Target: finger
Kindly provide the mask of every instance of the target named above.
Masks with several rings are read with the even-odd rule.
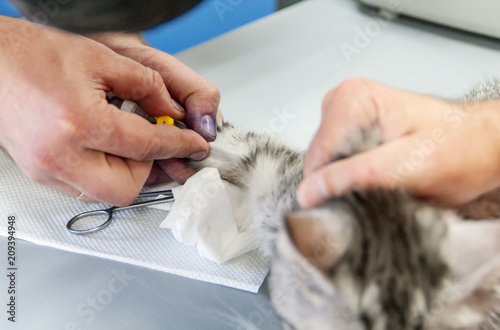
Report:
[[[155,161],[151,170],[151,172],[147,180],[144,185],[146,187],[151,187],[162,184],[168,183],[173,181],[166,173],[158,164],[156,161]]]
[[[304,177],[306,177],[318,168],[328,163],[334,159],[338,153],[341,146],[352,131],[373,124],[377,118],[377,105],[372,96],[372,90],[377,84],[360,79],[351,79],[329,92],[323,101],[321,126],[313,139],[305,157],[304,170]]]
[[[85,193],[64,182],[64,181],[59,180],[52,176],[47,176],[42,179],[39,178],[35,181],[49,187],[50,187],[74,197],[84,201],[92,203],[97,201],[85,195]]]
[[[408,92],[395,89],[362,79],[356,78],[347,81],[326,95],[323,105],[323,114],[322,123],[305,157],[304,176],[306,177],[315,170],[336,158],[342,151],[342,147],[353,130],[373,125],[379,125],[383,141],[389,141],[409,134],[420,125],[425,125],[425,121],[432,119],[421,115],[421,109],[427,109],[432,116],[439,116],[440,112],[430,110],[429,106],[438,108],[443,105],[443,100],[438,101],[434,99],[430,102],[430,97],[423,96]]]
[[[303,180],[297,191],[297,199],[302,208],[310,208],[321,204],[333,196],[340,195],[354,189],[364,190],[374,188],[391,189],[402,188],[410,192],[421,191],[429,191],[428,182],[433,182],[432,176],[426,174],[435,173],[435,159],[422,153],[414,153],[417,148],[410,146],[410,138],[403,138],[399,140],[386,143],[378,147],[342,160],[336,161],[322,167]]]
[[[112,58],[112,63],[103,60],[103,64],[99,66],[100,69],[94,73],[100,80],[107,90],[111,90],[115,95],[123,99],[137,102],[142,109],[153,116],[157,116],[168,115],[176,119],[183,119],[185,115],[185,110],[176,102],[171,98],[160,74],[152,69],[142,65],[134,60],[116,54]]]
[[[194,170],[188,167],[183,159],[172,158],[167,160],[161,160],[157,161],[158,164],[168,176],[178,183],[180,184],[184,184],[186,180],[196,173]]]
[[[152,161],[140,162],[121,158],[79,146],[71,149],[71,154],[60,152],[52,160],[41,164],[35,161],[22,168],[29,177],[36,182],[53,187],[77,198],[84,193],[86,202],[101,202],[113,205],[121,206],[130,204],[141,190],[151,170]]]
[[[118,157],[91,150],[85,152],[84,161],[71,172],[65,172],[64,177],[58,178],[87,196],[87,200],[92,200],[118,206],[124,206],[128,205],[134,201],[141,190],[151,170],[153,162],[141,162],[125,159]]]
[[[211,83],[182,63],[174,57],[168,54],[153,49],[149,49],[148,56],[141,57],[141,63],[158,71],[162,77],[168,90],[174,99],[178,101],[186,109],[186,117],[185,121],[188,128],[197,132],[209,142],[215,140],[216,134],[215,125],[218,108],[220,100],[220,94],[217,88]]]
[[[213,97],[210,90],[198,90],[187,99],[184,104],[187,112],[185,121],[187,128],[191,129],[200,134],[206,141],[211,142],[215,140],[217,135],[216,126],[216,121],[218,108],[218,104],[213,103],[209,100]]]
[[[92,149],[122,157],[133,159],[138,161],[173,158],[191,158],[196,160],[200,160],[206,157],[209,149],[208,144],[201,136],[192,130],[182,129],[169,125],[152,125],[139,116],[123,111],[121,111],[112,105],[106,104],[106,111],[88,110],[100,119],[94,123],[94,128],[90,131],[86,133],[86,147]]]

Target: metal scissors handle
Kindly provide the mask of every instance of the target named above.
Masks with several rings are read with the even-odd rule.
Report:
[[[135,203],[128,206],[122,207],[118,207],[114,206],[107,209],[97,210],[85,212],[77,215],[68,221],[66,227],[69,232],[73,234],[80,235],[84,235],[96,232],[101,230],[108,226],[111,222],[113,218],[113,213],[117,211],[139,207],[152,205],[175,201],[174,200],[174,196],[172,190],[163,190],[165,191],[148,192],[139,194],[138,198],[152,197],[156,197],[160,195],[165,195],[166,197]],[[74,224],[83,219],[88,217],[95,216],[100,216],[102,215],[106,217],[103,223],[97,226],[87,229],[74,229]]]

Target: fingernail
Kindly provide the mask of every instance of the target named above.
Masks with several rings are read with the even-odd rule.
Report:
[[[217,136],[216,135],[216,133],[215,124],[213,118],[209,115],[206,115],[201,118],[201,126],[207,133],[213,137]]]
[[[207,157],[207,152],[205,151],[201,151],[196,153],[195,153],[190,156],[189,158],[193,160],[197,160],[198,161],[203,159]]]
[[[320,178],[313,178],[315,179],[304,180],[300,185],[297,191],[296,197],[297,201],[301,207],[305,209],[321,204],[326,201],[328,197],[328,193],[326,185],[324,181]]]
[[[176,101],[173,99],[172,98],[172,103],[175,109],[179,111],[180,112],[184,113],[186,112],[184,108]]]
[[[296,199],[299,204],[302,208],[307,208],[308,206],[307,199],[307,195],[303,184],[301,184],[298,188],[296,192]]]
[[[317,177],[314,181],[315,181],[315,185],[317,190],[317,197],[319,197],[321,201],[326,201],[326,200],[329,196],[329,194],[325,180],[321,177]]]

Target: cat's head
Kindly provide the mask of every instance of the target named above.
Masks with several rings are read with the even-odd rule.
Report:
[[[276,243],[276,253],[271,264],[271,295],[276,309],[291,328],[305,329],[479,329],[479,325],[497,321],[490,314],[500,310],[500,221],[463,221],[455,213],[415,201],[401,192],[376,192],[356,193],[334,199],[321,207],[288,215],[285,222],[286,229],[280,233]]]

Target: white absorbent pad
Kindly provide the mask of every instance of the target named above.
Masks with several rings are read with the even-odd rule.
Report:
[[[213,168],[204,168],[187,180],[183,186],[174,190],[175,202],[172,206],[164,204],[152,206],[156,208],[170,210],[165,220],[161,223],[160,227],[170,229],[176,239],[186,245],[196,246],[201,256],[215,262],[222,263],[242,255],[257,248],[257,244],[249,225],[245,223],[248,216],[244,214],[244,194],[236,187],[222,180],[217,169]]]
[[[11,159],[0,150],[0,235],[7,236],[8,215],[16,216],[16,236],[21,239],[48,246],[79,253],[102,257],[145,267],[190,278],[257,293],[268,272],[266,263],[256,250],[241,255],[233,259],[230,258],[244,251],[245,235],[239,238],[234,228],[224,231],[224,235],[228,234],[227,239],[223,239],[216,248],[207,248],[206,244],[200,241],[200,236],[182,243],[176,240],[171,230],[159,228],[168,213],[164,211],[145,207],[116,212],[112,223],[102,231],[83,236],[73,235],[66,230],[66,222],[80,212],[110,207],[104,204],[89,204],[55,190],[33,182],[25,176]],[[195,235],[191,228],[187,231],[173,229],[179,237],[191,238]],[[213,237],[214,232],[225,228],[217,227],[210,230],[211,234],[204,237]],[[223,226],[225,222],[221,221],[217,226]],[[219,262],[227,259],[231,259],[221,264]],[[253,249],[247,244],[246,250]],[[196,242],[190,246],[184,244]]]

